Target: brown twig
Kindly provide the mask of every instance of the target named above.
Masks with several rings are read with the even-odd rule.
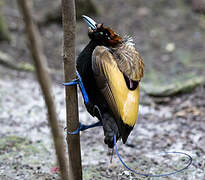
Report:
[[[62,15],[63,19],[64,39],[64,53],[63,57],[64,65],[65,81],[68,82],[75,78],[76,78],[75,67],[75,26],[76,22],[75,15],[75,4],[74,0],[62,0]],[[69,159],[69,170],[71,174],[72,178],[70,179],[75,180],[81,180],[82,178],[81,154],[80,149],[80,139],[79,134],[77,135],[68,135],[67,138],[68,147]],[[79,125],[78,110],[77,91],[76,86],[72,86],[74,87],[67,87],[66,90],[66,98],[67,120],[67,131],[69,132],[73,131],[77,129]]]
[[[47,71],[48,67],[47,69],[46,59],[43,53],[43,50],[40,36],[39,32],[33,22],[31,14],[31,7],[29,3],[31,3],[31,1],[27,0],[18,0],[18,4],[23,16],[29,41],[30,41],[30,50],[36,69],[37,76],[42,90],[47,107],[48,113],[48,118],[52,133],[55,147],[61,173],[61,176],[63,180],[68,180],[68,171],[65,154],[65,149],[63,136],[60,130],[59,130],[57,118],[56,109],[51,90],[51,80],[49,75]]]

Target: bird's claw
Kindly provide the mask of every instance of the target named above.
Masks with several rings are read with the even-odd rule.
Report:
[[[101,121],[99,121],[90,125],[85,125],[79,122],[79,128],[72,132],[68,132],[68,134],[73,135],[77,134],[81,131],[87,130],[87,129],[95,127],[102,126],[102,125]]]
[[[77,72],[76,71],[78,78],[73,80],[72,81],[67,83],[63,83],[63,85],[68,86],[76,85],[79,84],[82,95],[83,95],[84,101],[85,104],[89,103],[89,99],[83,83],[82,80],[82,79],[79,73]]]

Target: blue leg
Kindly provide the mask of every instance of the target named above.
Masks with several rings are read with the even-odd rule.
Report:
[[[85,105],[89,102],[89,99],[86,91],[81,77],[79,73],[77,71],[77,75],[79,80],[79,85],[83,96]]]
[[[80,125],[78,129],[72,132],[68,132],[68,134],[72,134],[73,135],[77,134],[81,131],[87,130],[87,129],[95,127],[102,126],[102,122],[100,121],[97,122],[90,125],[85,125],[81,123],[79,123]]]
[[[70,82],[66,83],[63,83],[63,85],[68,86],[76,85],[79,84],[81,91],[81,92],[83,96],[85,105],[89,102],[89,99],[83,83],[82,80],[82,79],[79,73],[77,72],[76,71],[78,78],[79,79],[75,79]]]
[[[89,99],[83,83],[82,80],[82,79],[79,73],[77,72],[78,79],[75,79],[70,82],[66,83],[63,83],[63,85],[68,86],[76,85],[79,84],[81,91],[81,92],[83,96],[85,105],[88,105],[89,103]],[[101,121],[94,123],[90,125],[85,125],[81,123],[78,124],[80,125],[78,129],[72,132],[69,132],[69,134],[77,134],[81,131],[83,131],[87,129],[99,126],[102,126],[102,122]],[[99,109],[95,104],[94,108],[96,108],[100,114],[100,110]]]

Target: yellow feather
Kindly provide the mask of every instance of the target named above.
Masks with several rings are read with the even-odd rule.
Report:
[[[138,89],[136,89],[132,91],[128,89],[123,75],[121,71],[118,69],[117,64],[116,62],[112,60],[112,62],[110,62],[104,61],[103,66],[105,67],[103,68],[108,81],[108,83],[111,89],[113,97],[114,97],[117,108],[123,122],[124,123],[130,126],[134,126],[136,122],[138,113],[139,101],[139,84],[137,88]]]

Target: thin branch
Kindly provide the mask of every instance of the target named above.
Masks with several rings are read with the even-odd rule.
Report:
[[[63,135],[59,129],[57,118],[56,109],[52,94],[51,87],[51,80],[47,70],[47,66],[46,59],[43,53],[43,50],[40,36],[39,32],[33,22],[31,14],[31,7],[30,5],[31,1],[27,0],[18,0],[18,4],[23,16],[29,41],[30,41],[30,51],[33,58],[36,69],[37,76],[42,90],[47,107],[48,113],[48,118],[52,133],[55,147],[61,173],[61,176],[63,180],[68,180],[68,171],[65,154],[65,148]]]
[[[64,53],[63,57],[64,65],[65,81],[68,82],[75,78],[76,78],[75,67],[75,26],[76,22],[75,15],[75,1],[73,0],[62,0],[62,15],[63,19],[64,41],[63,43],[64,47]],[[68,147],[69,161],[69,172],[71,172],[72,180],[81,180],[82,178],[81,152],[80,149],[80,139],[79,134],[77,135],[68,135],[67,138]],[[76,130],[79,126],[78,107],[77,94],[77,90],[76,86],[72,86],[74,87],[67,87],[66,90],[66,98],[67,120],[67,131],[70,132]]]

